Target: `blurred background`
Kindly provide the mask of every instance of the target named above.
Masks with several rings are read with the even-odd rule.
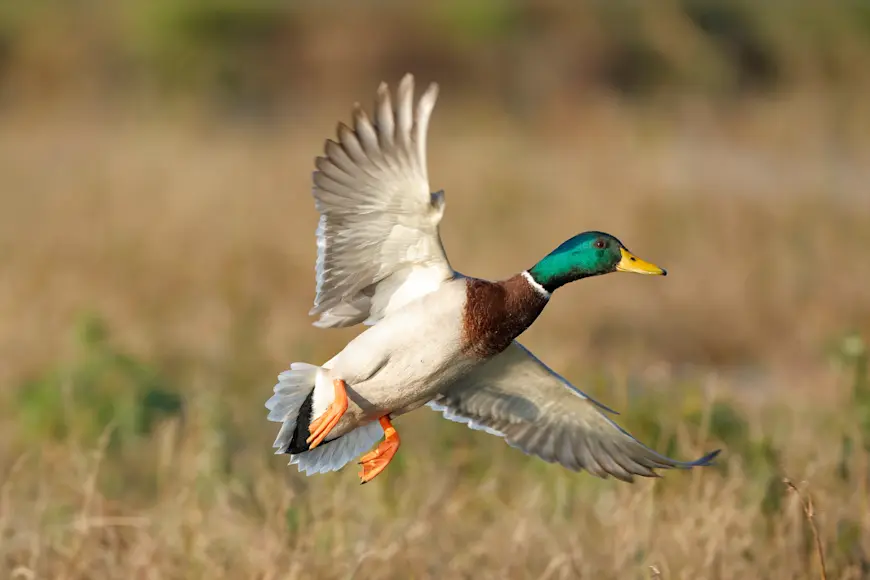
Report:
[[[870,4],[862,1],[766,3],[739,1],[583,2],[504,0],[352,3],[266,0],[34,0],[0,2],[0,576],[20,578],[818,578],[820,550],[831,578],[870,578],[870,388],[866,342],[870,336]],[[310,192],[314,158],[357,100],[369,109],[381,80],[394,88],[406,71],[415,74],[418,94],[433,80],[442,88],[429,133],[429,181],[448,196],[442,235],[452,265],[465,274],[501,279],[530,266],[565,239],[588,228],[613,232],[635,253],[670,270],[667,279],[607,275],[564,288],[521,340],[555,370],[621,413],[619,423],[656,450],[687,460],[721,446],[719,465],[628,485],[544,463],[424,409],[398,419],[404,447],[385,474],[360,488],[353,463],[338,473],[305,478],[270,449],[276,432],[263,407],[278,374],[293,361],[324,362],[361,329],[319,330],[312,326],[316,214]],[[812,501],[815,518],[807,520],[801,501]]]

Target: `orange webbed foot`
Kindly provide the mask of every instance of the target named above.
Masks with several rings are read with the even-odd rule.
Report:
[[[325,438],[340,420],[348,407],[348,401],[345,381],[336,378],[333,382],[335,390],[335,396],[333,401],[322,415],[310,423],[309,428],[310,434],[306,441],[309,445],[309,450],[316,448]]]
[[[362,470],[358,473],[362,484],[365,484],[373,479],[384,470],[394,457],[399,447],[400,441],[398,434],[390,421],[388,415],[380,418],[380,423],[384,429],[385,437],[384,441],[379,444],[377,448],[361,457],[359,462],[362,466]]]

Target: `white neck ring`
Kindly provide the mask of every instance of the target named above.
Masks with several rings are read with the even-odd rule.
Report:
[[[532,275],[527,271],[523,271],[522,274],[529,283],[539,294],[548,299],[549,299],[551,293],[546,290],[542,285],[535,281]]]

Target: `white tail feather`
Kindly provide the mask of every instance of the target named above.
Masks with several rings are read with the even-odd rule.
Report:
[[[319,367],[305,363],[292,363],[289,370],[282,372],[278,377],[278,382],[275,386],[273,396],[266,402],[265,406],[269,411],[268,420],[283,423],[278,435],[273,445],[274,448],[285,449],[291,442],[301,406],[314,387],[317,374]]]
[[[280,374],[272,397],[264,404],[269,411],[268,420],[283,423],[273,444],[273,448],[277,448],[276,454],[282,454],[291,443],[299,417],[300,410],[306,399],[314,390],[313,410],[316,417],[331,401],[335,392],[330,389],[323,388],[326,384],[331,385],[321,367],[305,363],[291,363],[290,369]],[[378,421],[359,427],[337,439],[325,442],[313,450],[291,455],[289,464],[297,464],[298,469],[308,475],[338,470],[359,455],[373,446],[383,436],[383,431]]]
[[[335,440],[327,442],[310,451],[300,454],[292,455],[289,464],[296,464],[299,470],[309,475],[339,470],[349,462],[371,448],[384,434],[383,429],[378,422],[372,422],[357,428]]]

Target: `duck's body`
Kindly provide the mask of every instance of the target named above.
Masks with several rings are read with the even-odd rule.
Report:
[[[461,314],[466,297],[466,279],[457,278],[446,283],[437,290],[416,300],[354,338],[333,360],[325,382],[331,391],[333,379],[340,378],[346,382],[351,403],[346,413],[361,421],[374,421],[387,414],[398,416],[417,408],[430,400],[445,385],[470,368],[476,362],[464,343]]]
[[[436,290],[413,301],[351,340],[344,349],[324,365],[317,374],[312,399],[312,416],[317,417],[333,399],[333,380],[340,379],[347,384],[348,408],[324,441],[334,440],[358,427],[377,420],[384,415],[395,417],[409,412],[427,403],[456,379],[505,349],[543,310],[549,298],[522,275],[494,282],[457,275]]]
[[[327,141],[326,157],[318,158],[314,194],[321,217],[318,233],[317,295],[312,313],[319,314],[318,327],[340,327],[364,323],[370,326],[321,367],[296,362],[281,375],[268,405],[270,419],[284,423],[274,445],[308,474],[339,469],[385,435],[382,445],[362,458],[362,482],[369,481],[384,469],[398,449],[399,441],[390,419],[427,404],[449,418],[506,438],[511,445],[567,467],[631,481],[632,475],[654,476],[653,469],[705,465],[716,453],[690,463],[677,462],[646,448],[608,419],[590,399],[534,357],[514,340],[537,319],[555,290],[570,281],[619,270],[662,275],[664,271],[635,257],[614,237],[600,232],[585,232],[567,241],[530,269],[498,282],[463,276],[449,267],[437,229],[445,208],[443,192],[430,193],[425,162],[425,135],[437,92],[433,84],[414,109],[412,78],[406,75],[399,89],[399,106],[394,110],[384,84],[379,90],[374,125],[357,105],[354,129],[339,125],[340,143]]]
[[[357,427],[389,414],[394,417],[411,411],[431,400],[441,388],[477,362],[463,346],[461,310],[465,297],[466,280],[458,278],[446,283],[437,290],[416,300],[354,338],[330,361],[318,376],[314,392],[332,393],[334,379],[343,379],[347,385],[349,405],[341,420],[325,440],[337,438]],[[313,412],[315,417],[326,408],[316,404]]]

